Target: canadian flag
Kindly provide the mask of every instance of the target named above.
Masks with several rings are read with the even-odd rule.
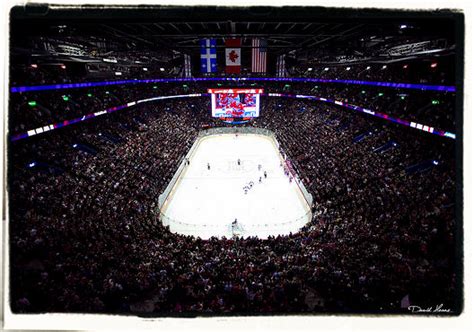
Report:
[[[226,59],[226,73],[240,73],[241,69],[241,39],[237,38],[238,39],[226,39],[225,42],[226,47],[225,51]]]

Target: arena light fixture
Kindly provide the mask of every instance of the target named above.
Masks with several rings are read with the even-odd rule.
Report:
[[[69,97],[67,95],[63,95],[62,98],[64,101],[69,101]]]
[[[87,94],[88,97],[92,97],[92,94],[90,93]]]
[[[117,76],[121,76],[122,74],[122,72],[115,72],[116,77]]]
[[[435,160],[434,159],[432,163],[435,165],[438,165],[439,163],[439,161]]]
[[[326,67],[325,66],[324,71],[329,71],[329,69],[330,68]]]
[[[440,103],[439,100],[432,100],[432,105],[438,105]]]
[[[77,144],[73,144],[72,147],[76,148],[78,145]]]
[[[435,62],[433,63],[431,63],[430,67],[432,68],[436,68],[437,67],[437,63]]]
[[[148,68],[144,67],[143,66],[143,71],[148,71]]]
[[[400,24],[400,29],[406,29],[407,27],[407,25],[403,24],[401,26]]]
[[[37,68],[39,66],[36,64],[31,64],[32,69],[33,68]]]
[[[380,97],[384,95],[385,94],[381,92],[377,94],[379,95],[378,96]]]
[[[160,70],[161,72],[165,71],[165,68],[161,67]]]
[[[383,65],[382,68],[382,69],[386,69],[387,67],[387,65]]]
[[[309,71],[312,71],[314,69],[310,67],[311,68],[306,69]]]
[[[371,68],[371,66],[367,66],[366,69],[366,70],[370,70]]]
[[[37,105],[36,101],[29,101],[28,104],[29,106],[34,107]]]
[[[61,69],[66,69],[66,65],[62,64],[61,66],[60,64]]]
[[[346,67],[346,71],[349,71],[351,68],[352,67]]]
[[[402,68],[407,69],[408,67],[408,65],[406,64],[402,66],[404,67]]]

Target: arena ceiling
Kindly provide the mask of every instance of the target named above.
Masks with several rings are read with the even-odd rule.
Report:
[[[80,43],[91,48],[96,47],[101,55],[116,52],[121,53],[175,51],[192,55],[199,54],[199,40],[203,38],[218,38],[217,48],[224,48],[224,38],[234,37],[241,38],[243,48],[251,48],[251,39],[256,37],[265,38],[268,42],[268,52],[275,56],[293,51],[306,58],[344,55],[377,56],[392,46],[430,40],[442,41],[444,50],[454,49],[456,27],[449,11],[423,12],[400,12],[373,10],[349,10],[306,7],[271,8],[267,7],[240,8],[232,7],[151,7],[138,6],[130,10],[117,8],[90,6],[82,6],[78,8],[29,6],[14,8],[11,13],[12,49],[13,53],[29,48],[32,40],[45,38]]]

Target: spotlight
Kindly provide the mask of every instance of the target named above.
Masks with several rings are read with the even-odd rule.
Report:
[[[66,69],[66,67],[63,63],[60,67],[62,68],[60,69]]]
[[[409,68],[407,67],[409,66],[405,64],[403,67],[405,69]]]
[[[314,69],[310,67],[311,68],[306,69],[309,71],[312,71]]]
[[[439,163],[437,160],[433,160],[433,164],[436,165],[440,164]]]
[[[144,67],[143,70],[144,71],[148,71],[148,68]]]
[[[371,69],[371,66],[367,66],[366,69],[367,70]]]
[[[31,168],[35,166],[37,164],[34,162],[32,162],[28,164],[28,167]]]
[[[121,76],[122,74],[122,72],[115,72],[116,77],[117,76]]]
[[[400,24],[400,29],[406,29],[407,27],[407,25],[403,24],[401,26]]]
[[[36,64],[31,64],[32,69],[33,68],[37,68],[39,66]]]
[[[325,66],[324,71],[328,71],[329,69],[330,68],[326,67]]]
[[[349,71],[351,68],[352,67],[346,67],[346,71]]]
[[[165,68],[161,67],[160,70],[161,72],[165,71]]]
[[[431,64],[431,68],[436,68],[437,67],[437,63],[435,62]]]
[[[386,69],[387,67],[387,65],[383,65],[382,68],[382,69]]]
[[[75,144],[71,145],[75,148],[77,147],[77,144]]]

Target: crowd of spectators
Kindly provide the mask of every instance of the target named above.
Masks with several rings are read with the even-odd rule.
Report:
[[[455,85],[455,66],[454,55],[450,55],[443,57],[436,57],[420,59],[414,59],[389,63],[378,62],[370,63],[357,63],[353,64],[349,63],[331,64],[318,63],[313,65],[309,63],[305,67],[297,68],[295,75],[300,76],[327,79],[335,79],[356,80],[413,83],[428,84],[451,85]]]
[[[392,124],[355,112],[342,112],[337,106],[285,98],[264,98],[260,117],[245,125],[271,129],[315,200],[312,221],[298,233],[265,239],[247,238],[206,240],[172,233],[157,220],[157,196],[163,191],[202,128],[224,125],[210,116],[208,98],[194,98],[145,104],[69,127],[12,143],[9,147],[9,210],[11,306],[14,312],[57,312],[150,313],[154,315],[331,312],[406,312],[406,299],[420,306],[443,302],[447,308],[456,306],[455,205],[455,141]],[[101,95],[87,107],[93,108],[138,96],[138,91],[123,88],[108,100]],[[338,99],[350,92],[348,88],[339,92]],[[397,142],[386,149],[377,149],[391,142]],[[269,85],[268,90],[281,87]]]
[[[288,75],[295,77],[306,77],[326,79],[337,79],[412,83],[450,85],[455,85],[455,68],[453,59],[454,54],[442,57],[429,57],[421,59],[414,59],[390,63],[377,62],[371,63],[312,63],[306,61],[302,64],[293,65],[287,70]],[[36,85],[98,81],[103,81],[104,77],[91,78],[91,74],[86,71],[77,72],[73,77],[71,71],[67,69],[67,64],[60,64],[50,65],[49,64],[14,65],[10,67],[11,75],[14,79],[10,82],[12,86],[27,85]],[[123,72],[121,76],[115,76],[116,80],[131,79],[148,79],[173,77],[172,71],[167,67],[165,71],[157,71],[157,67],[152,70],[150,66],[144,65],[147,71],[140,67],[135,68],[129,73]],[[275,73],[252,73],[249,68],[243,67],[240,76],[248,77],[275,76]],[[210,75],[217,77],[225,76],[225,66],[219,66],[218,72]],[[110,74],[121,70],[110,68]],[[204,76],[207,74],[198,74],[194,72],[194,76]]]
[[[76,118],[113,107],[124,105],[129,102],[159,96],[166,96],[196,93],[207,93],[209,82],[176,82],[172,83],[116,85],[75,89],[64,89],[41,92],[10,93],[10,130],[12,134],[17,134],[43,126]],[[437,129],[454,132],[456,123],[455,114],[455,93],[439,91],[422,91],[413,89],[387,88],[372,86],[332,83],[291,82],[229,81],[217,82],[222,87],[241,85],[249,87],[264,87],[265,93],[281,93],[311,95],[341,101],[395,117],[433,127]]]

